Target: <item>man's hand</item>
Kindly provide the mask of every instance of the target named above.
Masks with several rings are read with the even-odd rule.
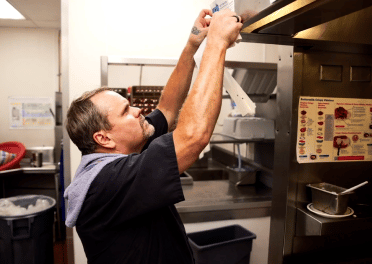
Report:
[[[213,15],[212,10],[205,9],[201,11],[192,28],[190,36],[188,42],[194,47],[198,48],[204,39],[207,35],[209,26],[210,24],[211,18],[206,18],[207,15],[212,16]]]
[[[221,45],[227,48],[231,46],[236,40],[243,26],[241,17],[237,16],[235,12],[234,12],[227,9],[220,11],[213,14],[213,18],[211,20],[208,35],[208,43],[211,43],[212,46],[217,45]]]

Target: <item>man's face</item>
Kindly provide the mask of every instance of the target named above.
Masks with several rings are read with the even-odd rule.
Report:
[[[149,124],[142,114],[141,115],[142,110],[138,108],[130,106],[128,100],[117,93],[112,91],[104,91],[92,97],[91,100],[98,108],[102,113],[107,114],[108,120],[112,126],[111,130],[106,132],[114,141],[116,145],[116,149],[114,149],[120,153],[128,154],[135,152],[140,152],[149,137],[154,134],[155,130],[153,126]]]

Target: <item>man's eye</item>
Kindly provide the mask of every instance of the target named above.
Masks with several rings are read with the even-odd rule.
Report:
[[[128,114],[129,108],[128,106],[124,108],[122,115],[125,115],[127,112]]]

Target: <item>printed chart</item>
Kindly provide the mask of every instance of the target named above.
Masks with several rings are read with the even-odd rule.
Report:
[[[330,162],[367,161],[372,161],[372,99],[366,99],[336,98],[316,97],[300,97],[299,103],[297,141],[296,150],[298,163]]]

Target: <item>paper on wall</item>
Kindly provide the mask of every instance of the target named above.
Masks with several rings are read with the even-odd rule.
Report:
[[[9,117],[10,129],[50,129],[54,128],[54,117],[52,111],[52,98],[48,97],[8,97],[9,107]]]
[[[344,162],[367,161],[372,161],[372,99],[345,98],[315,97],[302,96],[299,98],[298,117],[298,124],[296,148],[297,158],[298,163]]]

